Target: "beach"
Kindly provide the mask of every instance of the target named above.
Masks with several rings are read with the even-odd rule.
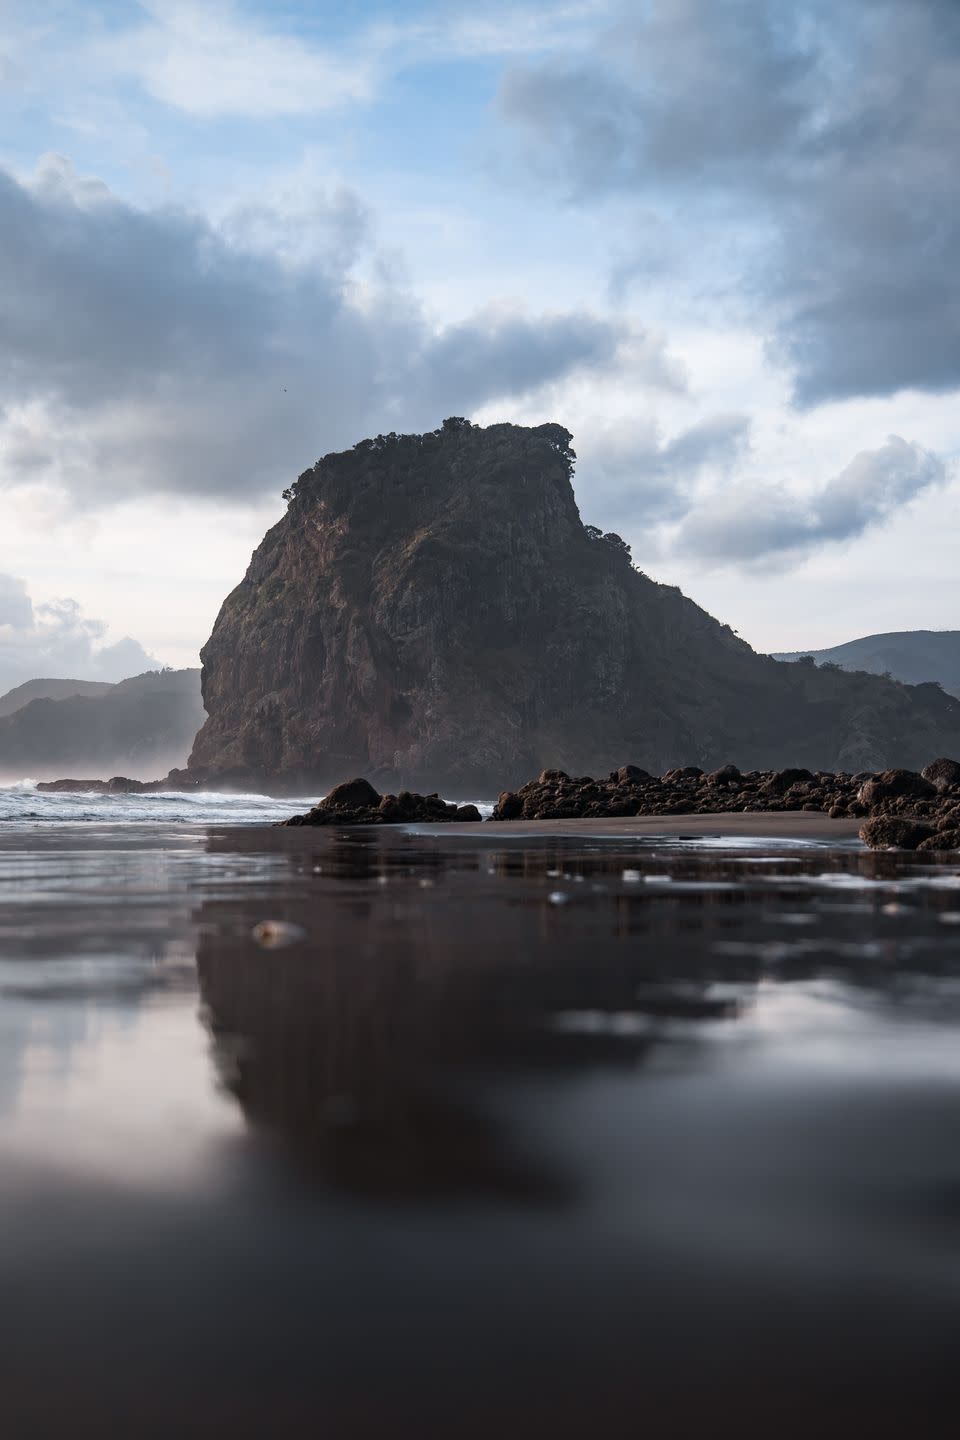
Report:
[[[861,821],[850,819],[831,820],[825,814],[797,812],[786,813],[753,812],[743,813],[641,816],[594,819],[497,821],[484,829],[484,840],[492,829],[505,838],[608,836],[619,840],[693,837],[700,836],[774,840],[849,843],[857,839]],[[443,833],[464,835],[476,832],[476,826],[454,823],[443,825]],[[430,827],[414,827],[425,832]]]
[[[665,820],[314,830],[185,823],[28,823],[0,829],[0,1275],[8,1315],[0,1372],[10,1432],[365,1436],[702,1434],[722,1417],[744,1435],[933,1433],[958,1396],[953,1340],[960,1304],[953,1197],[960,1016],[960,865],[864,850],[844,822],[782,815]]]

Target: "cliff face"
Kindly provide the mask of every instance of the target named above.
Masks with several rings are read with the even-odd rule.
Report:
[[[960,703],[937,690],[775,661],[757,654],[673,587],[656,584],[632,568],[625,547],[582,524],[571,487],[570,435],[557,425],[476,427],[447,421],[441,431],[422,436],[381,437],[320,461],[294,485],[287,515],[264,537],[241,584],[227,598],[203,654],[203,696],[208,715],[189,762],[192,775],[274,785],[327,784],[359,772],[382,786],[440,787],[453,795],[518,783],[545,765],[598,774],[627,761],[655,771],[682,764],[796,765],[854,770],[896,764],[920,767],[936,754],[960,752]]]

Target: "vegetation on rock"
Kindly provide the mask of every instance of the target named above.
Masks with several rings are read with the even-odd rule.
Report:
[[[653,582],[634,568],[623,540],[582,524],[571,484],[575,461],[569,432],[559,425],[480,427],[455,416],[426,435],[384,434],[318,461],[290,487],[288,511],[263,539],[241,584],[227,598],[202,656],[204,697],[209,718],[197,738],[188,771],[192,782],[324,788],[347,773],[366,773],[381,792],[440,787],[448,793],[491,793],[553,763],[572,773],[605,773],[628,753],[652,773],[692,762],[707,771],[725,763],[853,771],[921,764],[930,754],[960,752],[960,702],[927,687],[916,689],[877,677],[783,664],[757,653],[674,588]]]

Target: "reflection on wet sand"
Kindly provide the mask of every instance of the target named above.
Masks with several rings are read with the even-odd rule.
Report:
[[[272,918],[281,922],[281,943],[267,953],[251,931],[249,905],[235,900],[208,900],[197,912],[199,980],[218,1071],[252,1125],[282,1139],[290,1154],[329,1183],[388,1199],[458,1193],[499,1195],[543,1203],[570,1203],[581,1181],[513,1132],[504,1096],[505,1076],[643,1065],[659,1048],[682,1043],[688,1061],[703,1025],[737,1024],[762,982],[795,983],[842,969],[846,983],[890,996],[913,963],[925,977],[952,966],[952,948],[918,937],[895,971],[856,911],[830,910],[828,936],[783,931],[810,895],[797,887],[810,857],[787,854],[759,857],[671,850],[640,854],[641,873],[608,846],[440,847],[344,832],[313,851],[302,843],[285,851],[290,890]],[[869,887],[895,882],[896,862],[881,854],[836,855],[826,851],[815,856],[823,887],[857,878]],[[210,842],[215,854],[238,844],[232,836]]]
[[[848,849],[607,842],[226,830],[206,836],[48,839],[27,856],[0,844],[0,1286],[13,1323],[0,1351],[3,1420],[13,1435],[448,1437],[895,1435],[949,1435],[958,1392],[953,1338],[960,1311],[956,1144],[960,1011],[958,867]]]

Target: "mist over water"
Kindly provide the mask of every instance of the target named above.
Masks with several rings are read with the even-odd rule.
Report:
[[[0,1353],[0,1384],[15,1433],[443,1435],[933,1434],[958,1397],[953,1337],[960,1314],[960,1180],[955,1145],[960,1089],[960,865],[847,847],[752,842],[511,838],[493,825],[463,837],[398,831],[308,831],[189,824],[14,826],[0,832],[0,1284],[14,1324]]]

